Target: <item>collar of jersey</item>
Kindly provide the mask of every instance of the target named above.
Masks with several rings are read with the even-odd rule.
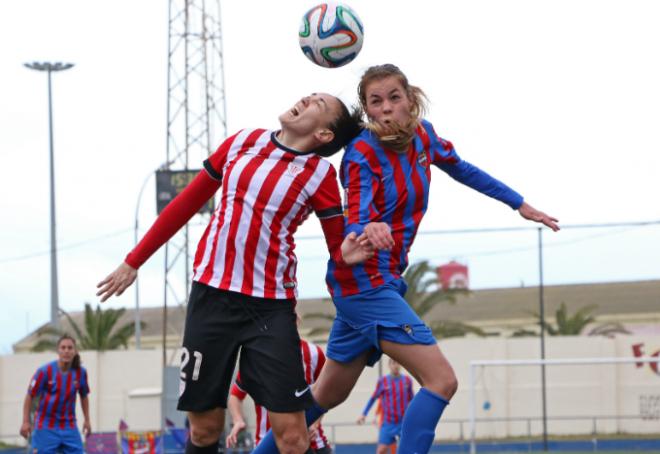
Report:
[[[279,130],[271,133],[271,141],[279,148],[287,152],[289,152],[296,155],[304,155],[315,154],[314,150],[309,150],[311,151],[304,152],[287,147],[277,140],[276,136],[279,131]]]

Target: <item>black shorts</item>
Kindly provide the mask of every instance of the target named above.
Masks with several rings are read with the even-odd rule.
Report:
[[[305,381],[300,346],[300,338],[296,327],[295,301],[258,298],[219,289],[194,282],[188,303],[181,364],[180,395],[177,408],[182,411],[203,412],[217,407],[226,408],[228,395],[239,350],[240,358],[241,387],[260,405],[271,411],[284,413],[301,411],[310,407],[313,401],[310,388]]]

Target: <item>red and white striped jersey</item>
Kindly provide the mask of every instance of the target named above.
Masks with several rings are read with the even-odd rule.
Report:
[[[326,360],[325,355],[320,347],[310,342],[301,339],[300,344],[306,381],[310,386],[316,381]],[[259,444],[261,440],[270,428],[270,424],[268,419],[267,410],[262,406],[255,404],[256,421],[255,440],[255,446]],[[321,424],[319,424],[317,435],[310,440],[312,450],[317,450],[329,445]],[[241,400],[244,400],[247,394],[241,387],[240,376],[239,372],[230,390],[230,394],[235,396]]]
[[[293,235],[313,210],[321,220],[342,216],[340,195],[335,171],[331,164],[313,152],[302,153],[288,148],[277,141],[275,132],[261,129],[245,129],[227,139],[203,165],[209,175],[222,183],[221,197],[207,229],[199,243],[194,263],[194,280],[214,287],[258,297],[282,299],[296,298],[296,272],[297,262]],[[340,244],[343,232],[336,232]]]

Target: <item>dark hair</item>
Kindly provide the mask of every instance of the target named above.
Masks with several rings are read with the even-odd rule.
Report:
[[[340,105],[340,113],[337,117],[327,128],[333,132],[334,136],[333,140],[313,150],[315,153],[323,157],[330,157],[344,147],[360,133],[362,129],[361,112],[359,108],[353,108],[351,112],[344,103],[338,98],[336,98]]]
[[[419,123],[426,111],[426,104],[427,98],[422,89],[409,83],[407,78],[403,72],[395,65],[391,64],[384,64],[369,67],[362,76],[358,88],[358,96],[362,113],[366,115],[366,108],[367,104],[366,93],[367,86],[372,82],[381,80],[390,77],[396,78],[401,84],[407,96],[412,104],[411,114],[411,118],[408,124],[391,124],[387,126],[371,122],[367,123],[366,127],[377,135],[379,139],[385,146],[399,150],[406,147],[410,142]]]
[[[75,338],[70,335],[65,333],[58,340],[56,345],[59,348],[61,342],[65,340],[71,340],[76,348],[77,344]],[[72,361],[71,368],[74,369],[79,369],[81,364],[80,354],[76,352],[76,354],[74,357]]]

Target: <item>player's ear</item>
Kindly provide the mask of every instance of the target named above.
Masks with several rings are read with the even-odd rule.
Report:
[[[324,128],[322,129],[317,129],[314,135],[317,140],[323,144],[326,144],[330,142],[334,139],[334,134],[330,129]]]

